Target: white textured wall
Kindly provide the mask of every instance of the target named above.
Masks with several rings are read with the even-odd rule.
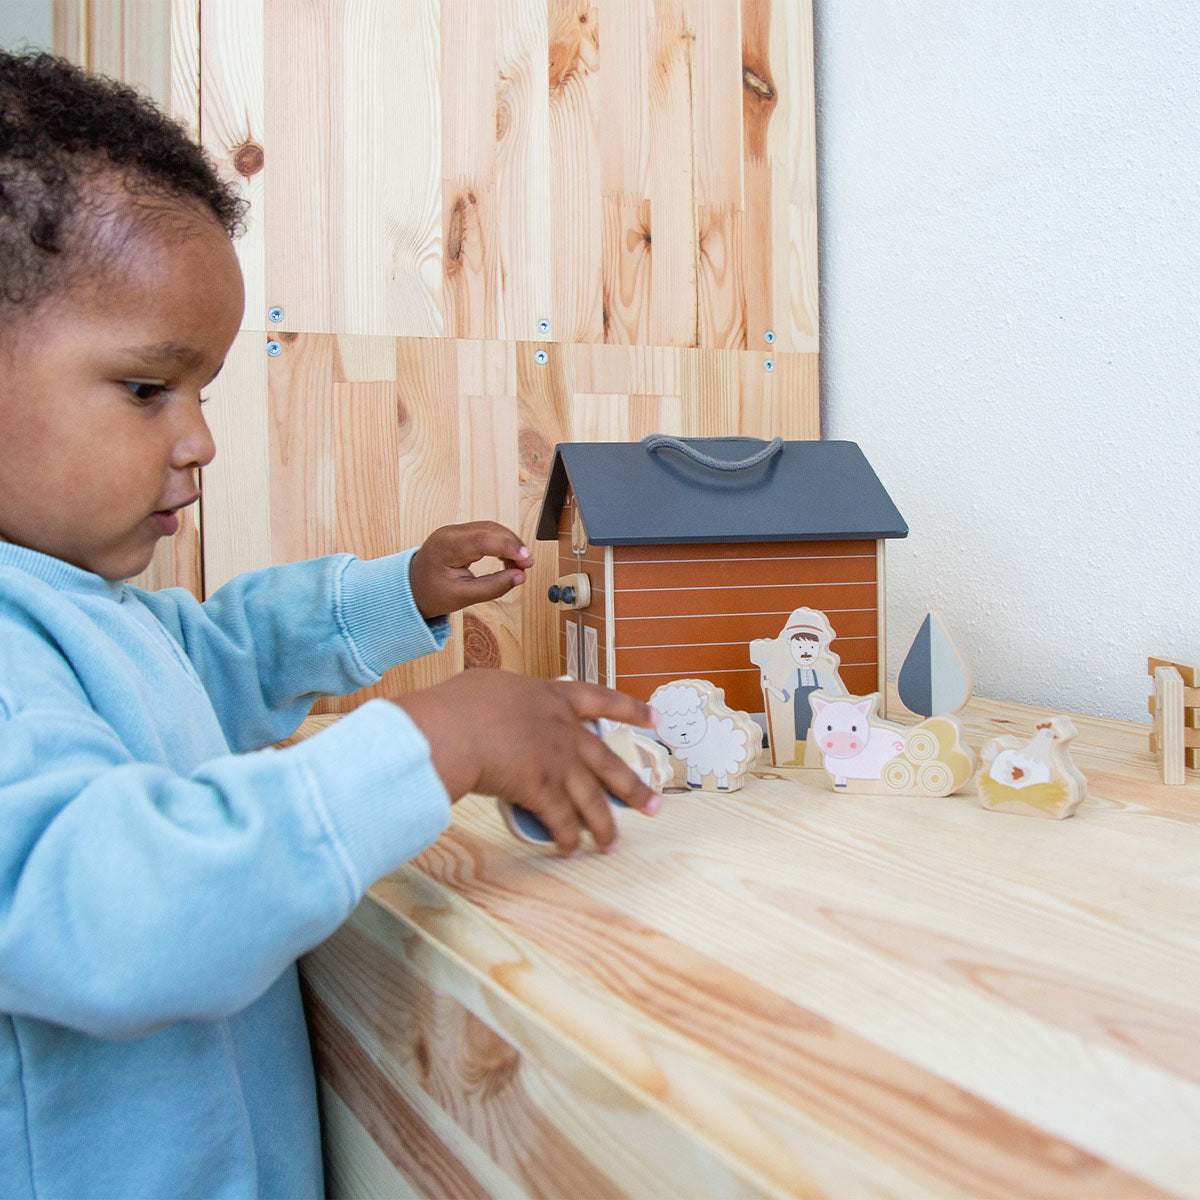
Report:
[[[910,525],[910,538],[888,544],[889,666],[892,679],[926,609],[940,609],[971,670],[978,695],[1146,721],[1147,653],[1200,660],[1200,17],[1192,0],[815,0],[824,436],[859,441]]]
[[[52,0],[0,0],[0,48],[15,50],[29,46],[50,48],[52,36]]]

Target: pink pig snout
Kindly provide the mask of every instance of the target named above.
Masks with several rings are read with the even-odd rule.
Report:
[[[824,753],[837,758],[851,757],[858,754],[866,743],[861,733],[836,730],[831,731],[827,730],[820,733],[820,747]]]
[[[847,778],[877,779],[884,763],[903,751],[904,737],[889,728],[871,726],[869,708],[861,703],[834,701],[814,705],[813,730],[826,761],[826,767],[835,777],[835,785],[842,786]]]

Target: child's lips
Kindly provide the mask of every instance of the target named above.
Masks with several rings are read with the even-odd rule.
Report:
[[[176,504],[153,512],[152,518],[166,536],[172,536],[177,532],[180,526],[180,522],[178,514],[180,510],[195,502],[198,498],[198,493]]]
[[[178,532],[180,522],[176,510],[157,510],[152,514],[152,518],[164,535],[171,536]]]

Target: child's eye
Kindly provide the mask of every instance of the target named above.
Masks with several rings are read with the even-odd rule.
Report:
[[[165,389],[165,384],[155,381],[138,380],[125,380],[124,384],[135,398],[144,403],[148,403],[156,399]]]

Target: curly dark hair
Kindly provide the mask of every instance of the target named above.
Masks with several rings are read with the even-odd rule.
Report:
[[[163,114],[150,100],[124,84],[86,72],[63,58],[36,51],[14,54],[0,51],[0,320],[38,308],[46,299],[67,289],[96,260],[84,251],[99,249],[99,217],[111,212],[114,194],[135,200],[177,201],[213,215],[231,238],[241,232],[246,206],[183,127]],[[107,195],[98,201],[96,183],[108,180]]]

